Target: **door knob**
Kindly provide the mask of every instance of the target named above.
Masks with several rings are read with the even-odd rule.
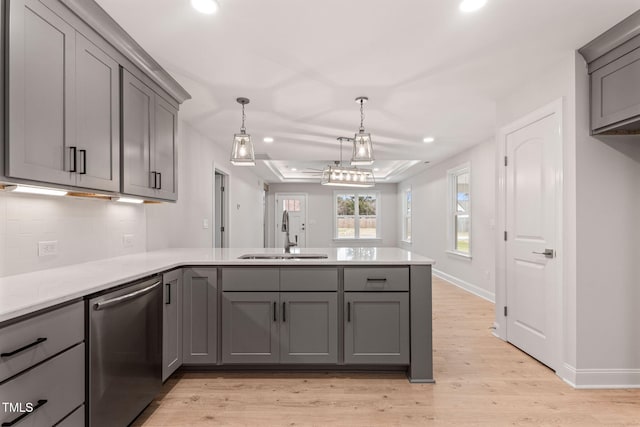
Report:
[[[554,258],[555,254],[555,251],[552,249],[545,249],[544,252],[536,252],[534,251],[531,253],[543,255],[548,258]]]

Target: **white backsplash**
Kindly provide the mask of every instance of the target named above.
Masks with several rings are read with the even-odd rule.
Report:
[[[146,247],[146,219],[144,206],[70,197],[35,196],[0,192],[0,277],[145,251]],[[38,256],[38,241],[57,241],[57,255]],[[122,238],[125,234],[133,236],[126,248]]]

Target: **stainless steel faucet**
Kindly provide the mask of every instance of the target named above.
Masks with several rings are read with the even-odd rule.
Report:
[[[283,213],[281,231],[285,232],[285,238],[284,247],[285,253],[290,253],[290,248],[298,245],[297,240],[297,234],[296,237],[296,242],[290,242],[289,225],[289,215],[287,210],[284,210]]]

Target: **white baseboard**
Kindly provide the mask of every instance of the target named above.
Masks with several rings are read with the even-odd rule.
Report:
[[[640,388],[640,369],[578,369],[565,363],[563,366],[563,374],[558,373],[564,381],[573,387],[579,389],[614,389],[631,388],[635,389]]]
[[[437,277],[447,281],[465,290],[490,302],[495,303],[495,294],[488,291],[482,288],[465,281],[454,276],[448,274],[436,269],[432,268],[432,273]]]

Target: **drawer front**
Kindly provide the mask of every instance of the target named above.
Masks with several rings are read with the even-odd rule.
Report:
[[[279,268],[266,268],[253,267],[249,268],[226,268],[222,269],[222,287],[223,291],[279,291]]]
[[[280,271],[280,291],[337,291],[338,287],[338,272],[337,268],[296,268],[282,268]]]
[[[78,408],[71,414],[65,418],[63,421],[56,425],[56,427],[85,427],[85,406],[83,405]]]
[[[403,267],[371,268],[365,267],[344,267],[344,287],[345,291],[409,291],[409,267]]]
[[[0,382],[54,355],[67,348],[84,340],[84,302],[78,302],[0,329]]]
[[[16,377],[0,386],[0,401],[21,405],[25,409],[28,403],[34,405],[42,404],[38,408],[29,413],[17,424],[21,427],[50,426],[56,423],[84,402],[84,366],[84,344],[80,344],[48,361]],[[4,405],[0,412],[0,421],[4,423],[13,421],[25,413],[20,413],[18,408],[12,410]]]

